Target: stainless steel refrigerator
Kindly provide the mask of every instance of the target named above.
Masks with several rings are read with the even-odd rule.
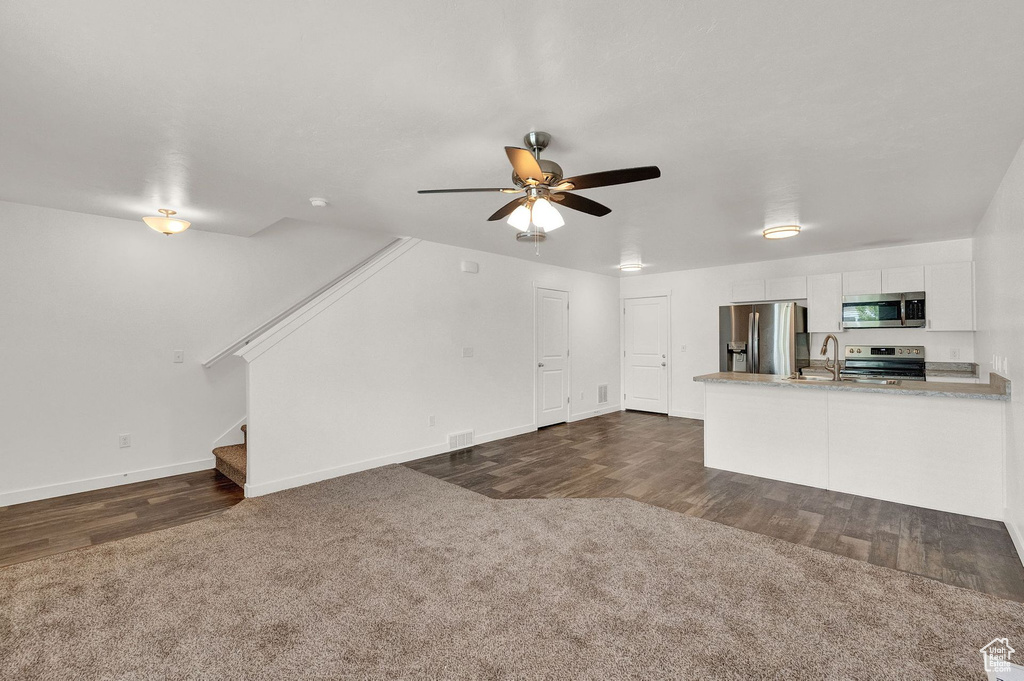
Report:
[[[720,307],[720,371],[786,375],[792,374],[809,365],[809,335],[807,331],[807,308],[795,303],[767,303],[763,304],[726,306]]]

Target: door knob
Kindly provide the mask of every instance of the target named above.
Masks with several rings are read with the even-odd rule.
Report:
[[[666,362],[662,362],[661,365],[663,367],[667,366],[666,365]]]
[[[543,367],[545,366],[544,363],[538,363],[538,367]]]

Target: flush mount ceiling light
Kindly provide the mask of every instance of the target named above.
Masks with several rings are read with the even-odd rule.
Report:
[[[191,223],[181,219],[169,217],[177,214],[176,211],[168,209],[159,209],[159,212],[163,214],[163,217],[144,217],[143,221],[154,230],[162,233],[166,235],[170,235],[182,232],[189,228]]]
[[[763,231],[763,236],[767,239],[782,239],[792,237],[800,234],[801,228],[799,225],[782,225],[765,228]]]
[[[619,265],[618,268],[623,272],[634,272],[641,271],[643,267],[643,264],[639,262],[635,262],[631,263],[624,263]]]

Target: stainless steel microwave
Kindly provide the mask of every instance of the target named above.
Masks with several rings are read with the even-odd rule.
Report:
[[[860,295],[843,297],[842,315],[843,329],[892,327],[899,328],[920,328],[926,325],[925,292],[909,292],[903,293]]]

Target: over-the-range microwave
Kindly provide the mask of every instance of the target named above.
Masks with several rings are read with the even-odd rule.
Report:
[[[902,293],[843,296],[842,317],[844,329],[889,327],[904,328],[920,328],[926,325],[925,292],[908,292]]]

